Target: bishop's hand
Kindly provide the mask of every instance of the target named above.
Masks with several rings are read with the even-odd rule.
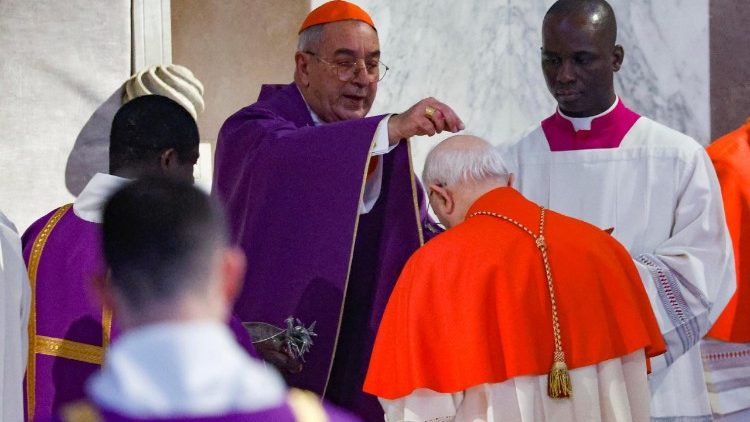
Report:
[[[392,116],[388,123],[388,127],[389,141],[391,145],[398,143],[402,139],[407,139],[413,136],[422,135],[432,136],[445,130],[450,132],[455,133],[465,128],[464,124],[455,112],[447,105],[431,97],[420,101],[403,113]]]
[[[295,374],[301,372],[303,368],[302,362],[283,349],[278,343],[272,342],[261,342],[253,344],[257,351],[261,356],[263,360],[270,363],[283,373]]]

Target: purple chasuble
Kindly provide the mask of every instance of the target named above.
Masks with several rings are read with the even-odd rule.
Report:
[[[363,216],[358,213],[374,133],[383,116],[370,117],[315,126],[301,94],[294,84],[284,86],[264,86],[257,103],[241,109],[225,122],[219,134],[215,161],[214,192],[227,207],[233,238],[243,247],[248,259],[246,282],[235,307],[236,314],[244,321],[263,321],[279,325],[292,314],[307,324],[317,320],[315,344],[307,355],[303,372],[285,376],[292,386],[310,390],[370,420],[383,421],[383,412],[375,397],[361,392],[373,343],[387,299],[406,260],[422,243],[422,225],[426,217],[423,192],[411,169],[408,142],[402,142],[391,152],[382,156],[383,174],[381,192],[373,209]]]
[[[298,421],[290,407],[286,404],[278,407],[254,412],[227,412],[223,415],[195,417],[191,416],[178,416],[158,418],[140,418],[130,417],[113,411],[92,406],[89,402],[73,403],[71,411],[66,408],[62,415],[58,415],[44,420],[54,422],[90,422],[85,418],[93,413],[103,422],[233,422],[294,422]],[[359,419],[341,410],[329,405],[322,405],[329,422],[358,422]]]
[[[71,206],[62,216],[49,234],[39,257],[36,275],[36,281],[32,280],[32,301],[29,325],[30,350],[26,378],[24,384],[27,419],[33,413],[33,419],[49,417],[63,405],[84,397],[84,381],[99,368],[103,359],[103,351],[108,345],[111,334],[111,319],[106,324],[105,312],[96,297],[92,280],[105,274],[105,266],[101,255],[99,228],[97,224],[86,221],[76,216]],[[57,209],[33,223],[23,235],[24,259],[29,267],[35,241]]]
[[[541,126],[549,143],[550,151],[560,151],[617,148],[621,142],[640,116],[629,109],[618,98],[618,103],[612,111],[602,116],[593,119],[591,123],[591,130],[583,130],[575,131],[573,124],[560,114],[559,110],[549,117],[541,122]]]
[[[51,417],[61,406],[85,398],[84,383],[101,365],[105,351],[111,340],[117,338],[117,329],[112,323],[111,313],[105,311],[97,297],[92,281],[96,277],[104,276],[106,272],[101,249],[100,228],[98,224],[84,220],[76,216],[71,206],[59,219],[50,232],[38,258],[36,277],[32,284],[32,301],[29,324],[30,342],[29,364],[24,382],[25,415],[28,421],[31,406],[34,420]],[[28,267],[34,255],[33,250],[37,238],[60,208],[35,221],[22,236],[24,258]],[[252,356],[257,357],[248,334],[236,317],[229,324],[239,343]]]

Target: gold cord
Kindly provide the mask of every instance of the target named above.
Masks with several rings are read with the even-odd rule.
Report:
[[[553,280],[548,255],[548,248],[544,237],[545,213],[545,208],[541,207],[540,217],[539,234],[535,235],[530,229],[514,219],[497,213],[486,211],[478,211],[468,216],[470,218],[480,215],[494,217],[510,223],[521,229],[534,239],[536,247],[541,251],[551,304],[553,333],[554,339],[554,347],[553,364],[548,377],[548,395],[552,398],[569,398],[572,394],[572,388],[561,340],[560,327],[554,291]]]

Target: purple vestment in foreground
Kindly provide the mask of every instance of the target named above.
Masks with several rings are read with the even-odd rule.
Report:
[[[133,418],[105,409],[94,409],[95,412],[102,422],[230,422],[304,422],[304,420],[295,418],[293,411],[288,404],[273,408],[255,412],[228,412],[223,415],[199,417],[179,416],[159,418]],[[84,406],[77,412],[63,412],[67,415],[59,415],[45,420],[53,422],[90,422],[86,417],[91,415],[91,406],[87,401],[73,406]],[[328,422],[357,422],[358,419],[335,407],[323,404],[323,408],[327,417]]]
[[[92,280],[106,273],[101,250],[100,225],[79,218],[71,209],[56,209],[33,223],[22,236],[24,257],[28,267],[33,271],[35,243],[42,248],[37,255],[38,263],[35,277],[30,273],[32,288],[32,303],[29,323],[30,331],[30,351],[26,378],[24,383],[25,413],[28,421],[31,412],[34,420],[49,418],[64,404],[85,398],[84,385],[89,376],[99,368],[111,339],[116,337],[117,331],[113,325],[111,313],[105,311],[96,297]],[[248,335],[238,320],[234,319],[230,326],[238,341],[251,355],[256,356]],[[49,232],[44,231],[52,217],[59,219]],[[48,233],[46,243],[35,242],[40,233]]]
[[[309,390],[370,420],[383,421],[383,413],[375,397],[361,392],[375,335],[390,292],[406,260],[423,242],[422,223],[426,217],[422,190],[411,169],[409,146],[403,141],[391,152],[382,156],[383,174],[381,192],[373,209],[363,216],[358,213],[373,137],[382,116],[344,121],[316,126],[297,87],[292,84],[285,86],[263,86],[258,102],[240,110],[227,120],[220,131],[215,160],[214,192],[226,206],[233,238],[242,246],[248,257],[248,271],[244,288],[235,306],[235,313],[244,321],[262,321],[279,324],[292,314],[307,324],[317,320],[315,343],[300,374],[285,376],[292,386]]]

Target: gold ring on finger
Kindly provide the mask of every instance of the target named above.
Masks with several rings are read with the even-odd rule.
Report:
[[[429,119],[431,119],[433,115],[437,110],[437,109],[431,106],[427,106],[425,109],[425,114],[423,115]]]

